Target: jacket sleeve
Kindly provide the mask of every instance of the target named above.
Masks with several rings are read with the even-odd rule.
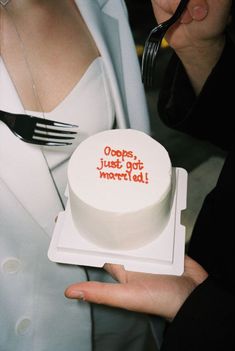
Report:
[[[214,351],[235,350],[235,335],[234,331],[235,319],[235,303],[234,294],[224,284],[223,286],[214,279],[210,277],[194,290],[194,291],[186,301],[172,323],[167,328],[161,351],[201,351],[212,350]]]
[[[229,148],[234,135],[233,124],[234,118],[230,118],[235,113],[234,106],[235,59],[235,46],[231,39],[227,37],[225,48],[219,61],[213,69],[204,86],[199,96],[196,98],[192,87],[184,69],[178,58],[173,54],[167,69],[159,96],[158,107],[160,117],[166,125],[201,139],[207,140],[220,147],[226,150]]]
[[[197,219],[192,235],[188,251],[189,256],[191,257],[203,266],[209,274],[209,278],[196,288],[186,300],[182,307],[178,312],[175,318],[169,325],[164,338],[164,343],[161,351],[198,351],[211,350],[216,351],[235,350],[235,335],[234,331],[235,321],[235,292],[234,263],[234,240],[235,236],[234,219],[234,207],[233,203],[234,195],[234,155],[230,154],[226,160],[215,189],[207,196]]]
[[[173,55],[169,64],[159,97],[158,107],[161,119],[170,127],[190,134],[195,137],[209,141],[229,152],[215,188],[206,198],[195,224],[189,247],[188,254],[205,268],[209,274],[208,279],[198,286],[186,300],[174,319],[167,328],[161,351],[196,351],[211,350],[215,351],[234,350],[235,346],[234,328],[235,322],[235,282],[233,269],[234,263],[234,195],[234,151],[233,147],[234,131],[234,103],[235,61],[235,47],[232,41],[227,37],[226,45],[219,61],[210,74],[199,96],[196,97],[182,65],[177,57]]]

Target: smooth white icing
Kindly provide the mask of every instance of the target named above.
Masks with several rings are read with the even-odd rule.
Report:
[[[145,133],[131,129],[117,129],[98,133],[82,142],[75,151],[70,160],[68,168],[68,176],[69,198],[72,216],[75,225],[82,236],[99,246],[115,250],[138,248],[154,240],[161,232],[165,226],[169,217],[171,201],[171,185],[172,169],[169,155],[163,146]]]

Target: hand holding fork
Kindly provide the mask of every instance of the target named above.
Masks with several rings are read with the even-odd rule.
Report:
[[[142,80],[145,85],[149,87],[153,86],[153,77],[156,60],[162,40],[165,35],[167,31],[181,16],[186,8],[187,4],[188,4],[189,0],[181,0],[175,12],[172,17],[156,26],[156,27],[152,29],[145,43],[144,50],[142,58]]]

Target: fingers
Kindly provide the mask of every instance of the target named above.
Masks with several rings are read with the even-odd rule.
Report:
[[[125,270],[124,266],[115,264],[110,264],[106,263],[104,266],[104,269],[116,280],[121,283],[126,283],[127,281],[127,272]]]
[[[186,9],[182,15],[181,18],[180,23],[184,24],[188,24],[192,22],[193,20],[193,19],[188,9]]]
[[[194,260],[188,256],[186,254],[185,261],[185,271],[184,275],[191,278],[195,283],[196,286],[202,283],[208,276],[208,274],[202,266]]]

